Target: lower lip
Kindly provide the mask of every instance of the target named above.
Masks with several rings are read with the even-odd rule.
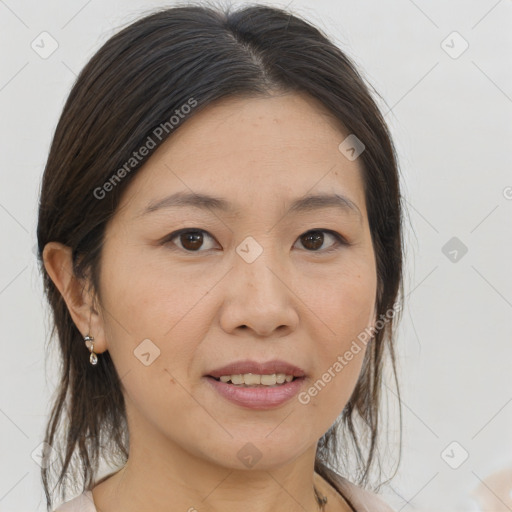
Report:
[[[218,381],[211,377],[206,377],[206,379],[215,390],[223,397],[235,404],[249,409],[262,410],[273,408],[283,404],[298,394],[304,382],[304,378],[298,378],[275,387],[246,387],[229,384]]]

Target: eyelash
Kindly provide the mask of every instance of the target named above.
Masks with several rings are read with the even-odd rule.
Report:
[[[310,233],[326,233],[332,235],[336,241],[328,250],[309,250],[305,249],[305,251],[314,254],[329,254],[339,249],[343,246],[347,246],[351,245],[344,237],[335,231],[327,229],[312,229],[303,233],[297,240],[303,236]],[[203,233],[215,241],[215,238],[206,231],[198,228],[185,228],[169,234],[162,240],[162,244],[167,245],[171,243],[176,246],[175,248],[189,254],[205,252],[209,250],[203,251],[199,250],[195,251],[188,250],[177,246],[171,241],[174,239],[185,233]]]

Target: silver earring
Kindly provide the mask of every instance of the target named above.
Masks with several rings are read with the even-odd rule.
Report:
[[[86,345],[90,351],[90,356],[89,360],[91,364],[92,365],[96,365],[98,361],[98,359],[93,346],[94,342],[94,338],[92,336],[86,335],[84,339]]]

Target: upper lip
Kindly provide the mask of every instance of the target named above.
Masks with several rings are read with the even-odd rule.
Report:
[[[302,369],[292,364],[282,360],[273,360],[265,362],[260,362],[249,360],[242,360],[234,362],[222,367],[208,372],[207,376],[218,378],[222,376],[244,374],[249,373],[262,375],[267,374],[282,373],[296,377],[303,377],[307,374]]]

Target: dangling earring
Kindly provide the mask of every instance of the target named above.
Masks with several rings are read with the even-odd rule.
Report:
[[[90,351],[90,356],[89,360],[91,364],[92,365],[96,365],[98,361],[98,359],[93,346],[94,342],[94,338],[92,336],[86,335],[84,339],[86,345]]]

